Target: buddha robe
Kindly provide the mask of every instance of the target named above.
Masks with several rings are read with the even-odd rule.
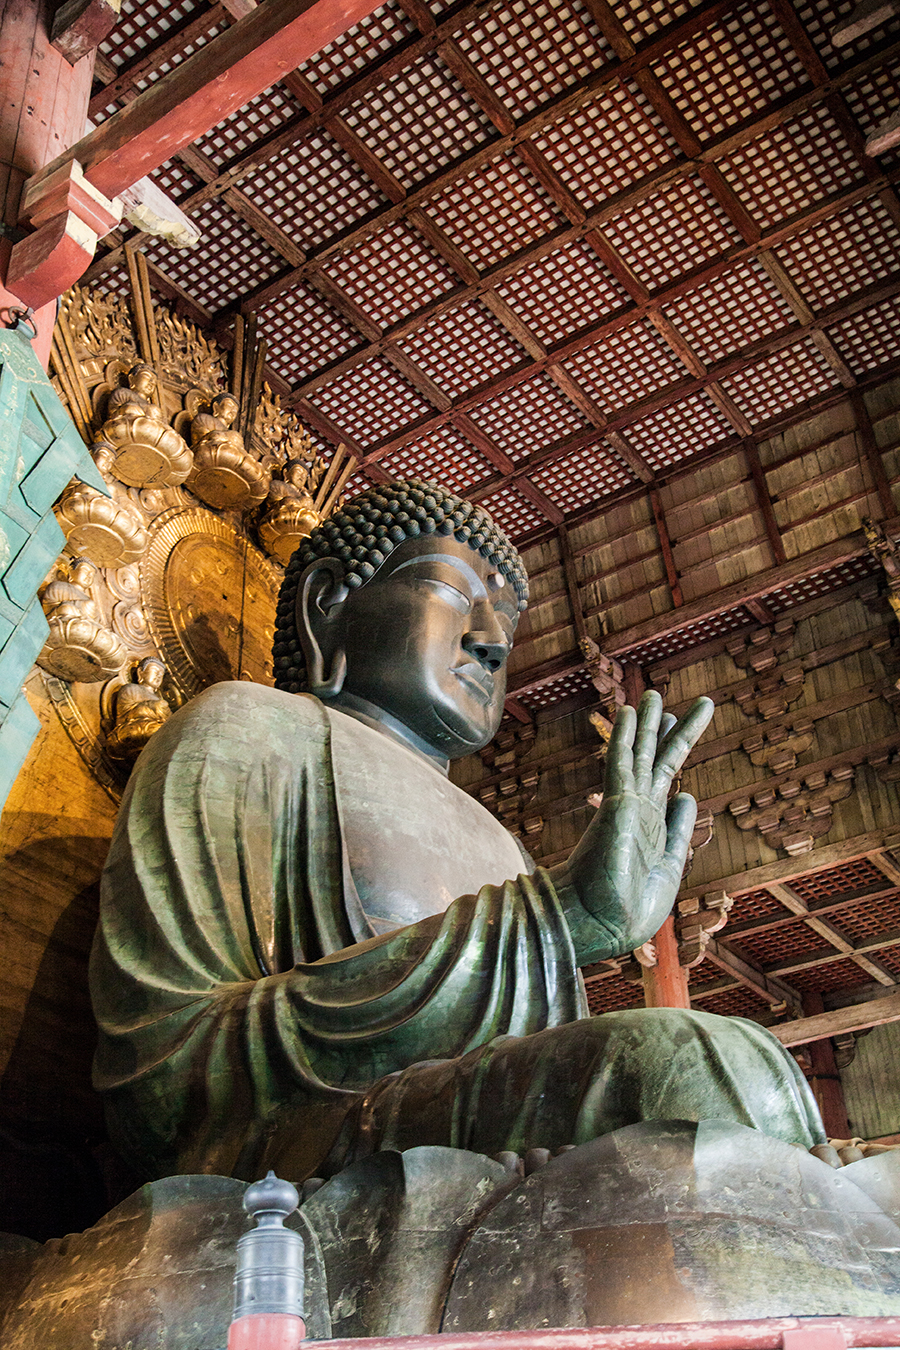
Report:
[[[575,948],[549,873],[542,869],[456,899],[446,912],[379,936],[373,935],[355,891],[343,842],[328,719],[318,700],[244,683],[216,685],[172,717],[141,755],[122,804],[102,884],[101,919],[92,957],[91,986],[100,1033],[94,1083],[106,1096],[111,1135],[124,1154],[146,1176],[205,1171],[254,1178],[270,1165],[286,1176],[328,1175],[373,1150],[437,1143],[486,1153],[579,1143],[644,1119],[729,1119],[807,1147],[825,1138],[814,1101],[799,1068],[773,1036],[752,1022],[678,1010],[640,1009],[589,1017]]]

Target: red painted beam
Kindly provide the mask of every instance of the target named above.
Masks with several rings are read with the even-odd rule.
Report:
[[[75,158],[83,167],[87,180],[109,198],[115,197],[338,37],[378,8],[384,0],[262,0],[261,4],[64,153],[30,182],[31,196],[38,196],[42,180]]]
[[[821,1317],[807,1318],[791,1317],[753,1320],[660,1324],[640,1326],[534,1330],[349,1339],[323,1342],[330,1350],[835,1350],[839,1347],[900,1347],[900,1317]]]

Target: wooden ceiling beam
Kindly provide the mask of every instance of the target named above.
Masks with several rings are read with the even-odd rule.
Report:
[[[751,579],[745,579],[723,588],[712,594],[689,602],[678,611],[655,616],[618,633],[610,633],[603,643],[606,654],[618,657],[642,645],[671,635],[687,625],[715,617],[743,604],[748,597],[762,598],[819,572],[867,553],[865,534],[860,530],[798,556]],[[888,523],[892,529],[900,528],[900,518],[896,517]]]
[[[267,0],[156,81],[143,92],[29,179],[32,196],[60,170],[77,160],[84,172],[86,181],[110,199],[115,197],[267,88],[376,9],[378,0]]]
[[[900,1020],[900,990],[885,996],[768,1027],[785,1048],[801,1045],[886,1024]]]
[[[587,625],[581,599],[575,561],[572,551],[568,531],[564,524],[559,524],[557,531],[558,544],[565,577],[566,587],[573,624],[579,646],[588,636]]]
[[[113,68],[115,72],[100,89],[93,93],[88,105],[88,116],[94,119],[113,103],[133,91],[135,84],[145,75],[202,38],[224,19],[226,10],[223,4],[219,0],[198,12],[192,12],[171,26],[158,44],[142,49],[139,55],[119,66]]]
[[[724,972],[732,976],[741,984],[750,989],[774,1008],[787,1007],[796,1015],[802,1012],[802,999],[799,991],[778,976],[766,974],[762,969],[742,955],[737,954],[723,942],[710,937],[705,954],[707,959]]]
[[[799,913],[809,912],[816,917],[838,914],[863,902],[877,901],[889,898],[897,898],[897,885],[887,885],[874,883],[837,896],[831,896],[808,907],[806,911],[791,911],[754,917],[738,922],[729,917],[728,932],[729,939],[737,940],[742,937],[762,934],[778,930],[796,922]],[[776,883],[764,889],[776,898],[780,884]]]
[[[683,606],[683,596],[668,529],[658,492],[652,488],[647,491],[652,512],[673,606],[678,609]]]
[[[786,563],[787,558],[761,461],[757,444],[753,438],[748,436],[744,442],[744,449],[752,480],[757,504],[762,515],[775,563],[779,565]]]
[[[863,858],[871,858],[899,842],[895,829],[882,828],[828,844],[818,843],[810,853],[797,857],[784,857],[762,865],[692,886],[683,886],[678,898],[698,897],[709,891],[725,891],[734,897],[780,882],[786,882]]]
[[[882,455],[877,443],[870,416],[862,392],[855,391],[849,396],[855,417],[857,434],[860,439],[864,458],[872,477],[879,500],[883,517],[888,518],[895,514],[895,509],[891,486],[885,470]]]

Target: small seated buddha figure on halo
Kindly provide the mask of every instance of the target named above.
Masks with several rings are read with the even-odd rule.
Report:
[[[270,474],[246,449],[241,433],[232,425],[239,412],[239,404],[234,395],[227,391],[216,395],[212,400],[209,412],[197,413],[191,424],[191,436],[194,456],[193,468],[185,486],[203,501],[218,509],[250,509],[263,501],[269,488]]]
[[[308,489],[309,466],[299,459],[290,459],[284,464],[279,477],[273,476],[268,492],[264,512],[258,527],[260,539],[267,552],[286,565],[300,543],[321,521]]]
[[[97,578],[97,569],[90,559],[80,557],[73,561],[67,576],[64,566],[46,587],[41,598],[49,628],[49,634],[36,663],[50,673],[64,680],[92,683],[108,679],[117,673],[126,658],[125,647],[105,624],[91,590]]]
[[[190,451],[183,439],[167,422],[161,409],[153,397],[158,385],[156,373],[148,363],[138,362],[128,373],[128,386],[113,390],[108,399],[106,420],[102,429],[102,437],[116,452],[112,471],[121,482],[134,487],[167,487],[182,484],[190,471],[192,460]]]
[[[106,740],[106,749],[112,758],[126,761],[133,760],[157,731],[162,727],[171,715],[172,708],[160,692],[166,672],[164,662],[149,656],[138,665],[136,676],[118,689],[115,695],[115,717],[113,726]]]

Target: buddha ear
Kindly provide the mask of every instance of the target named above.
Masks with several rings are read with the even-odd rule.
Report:
[[[334,697],[342,690],[347,668],[345,651],[334,641],[337,635],[335,623],[349,594],[344,578],[343,568],[337,559],[324,558],[309,565],[302,574],[298,585],[296,607],[296,628],[303,651],[309,692],[320,698]],[[326,658],[329,666],[329,674],[325,674]]]

